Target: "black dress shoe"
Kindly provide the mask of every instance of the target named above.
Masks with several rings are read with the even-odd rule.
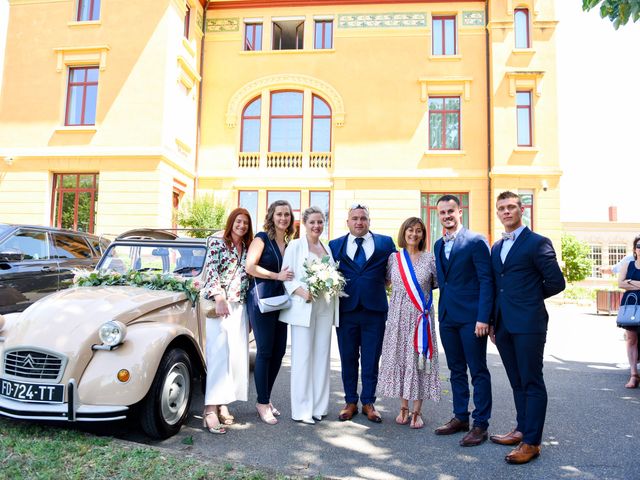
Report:
[[[481,444],[488,439],[488,435],[487,430],[480,427],[474,426],[463,438],[459,443],[462,446],[466,447],[477,446]]]
[[[322,417],[318,416],[312,416],[313,420],[317,422],[321,422],[322,421]]]
[[[469,431],[469,422],[464,422],[455,417],[445,424],[439,427],[435,431],[435,435],[448,435],[457,433],[463,431]]]

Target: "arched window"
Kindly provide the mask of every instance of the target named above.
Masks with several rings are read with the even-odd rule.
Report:
[[[312,152],[331,152],[331,110],[329,105],[321,98],[313,94],[312,111],[311,149]]]
[[[261,98],[257,97],[248,103],[242,113],[241,144],[241,152],[260,152],[260,133],[261,111]]]
[[[277,91],[271,93],[270,130],[270,135],[269,152],[302,152],[303,108],[303,92],[297,91]]]
[[[522,49],[530,48],[529,23],[529,13],[527,9],[521,8],[514,11],[514,19],[515,41],[515,48]]]

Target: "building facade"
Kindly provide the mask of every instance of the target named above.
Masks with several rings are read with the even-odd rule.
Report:
[[[171,226],[173,206],[182,196],[192,196],[196,169],[196,135],[202,14],[202,7],[197,1],[173,0],[46,0],[10,0],[4,74],[0,98],[0,221],[49,225],[101,233],[117,233],[138,226]]]
[[[560,243],[559,170],[556,109],[555,20],[552,0],[382,1],[343,0],[236,0],[199,2],[188,0],[87,2],[100,5],[100,20],[73,20],[87,1],[11,0],[0,122],[0,219],[54,224],[65,215],[65,194],[83,199],[79,183],[95,174],[94,231],[116,232],[131,226],[168,226],[173,206],[183,198],[210,193],[229,208],[240,205],[248,208],[260,228],[268,203],[281,197],[290,200],[297,214],[311,204],[327,211],[329,238],[344,233],[347,210],[355,202],[370,206],[373,230],[395,235],[400,224],[408,216],[421,216],[427,225],[430,245],[441,234],[434,201],[445,192],[461,196],[465,224],[493,238],[502,229],[494,214],[495,196],[507,188],[523,195],[529,225]],[[96,96],[94,124],[80,127],[68,120],[69,111],[77,115],[75,91]],[[59,33],[45,37],[34,33],[45,24]],[[74,181],[77,188],[70,194],[64,185]]]
[[[640,235],[640,222],[621,222],[611,218],[608,222],[562,222],[564,232],[574,236],[589,246],[590,250],[590,258],[592,262],[592,271],[588,278],[579,283],[584,286],[605,287],[612,287],[617,285],[617,274],[611,270],[617,264],[634,253],[633,242],[636,236]]]

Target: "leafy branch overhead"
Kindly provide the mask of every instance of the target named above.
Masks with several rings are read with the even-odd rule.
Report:
[[[608,18],[612,22],[615,29],[618,29],[620,25],[626,25],[630,19],[636,23],[640,18],[640,0],[583,0],[583,11],[589,11],[600,5],[600,14],[602,18]]]

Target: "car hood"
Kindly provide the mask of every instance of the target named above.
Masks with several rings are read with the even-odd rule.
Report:
[[[67,289],[48,296],[34,304],[22,313],[13,326],[5,342],[5,350],[12,347],[31,345],[62,352],[70,352],[77,349],[80,343],[99,343],[98,329],[105,321],[116,320],[128,324],[149,312],[179,302],[186,300],[186,294],[179,292],[152,290],[140,287],[118,286],[109,287],[83,287]]]

